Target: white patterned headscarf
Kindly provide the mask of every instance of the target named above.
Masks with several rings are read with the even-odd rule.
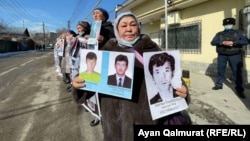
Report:
[[[119,14],[117,18],[115,19],[114,26],[114,33],[116,38],[118,42],[118,44],[129,47],[133,47],[133,45],[140,37],[140,24],[138,20],[133,13],[129,12],[124,12],[120,14]],[[132,41],[127,41],[123,39],[121,39],[118,33],[118,25],[121,19],[125,17],[126,17],[129,16],[135,19],[136,22],[138,27],[138,37],[137,37]]]

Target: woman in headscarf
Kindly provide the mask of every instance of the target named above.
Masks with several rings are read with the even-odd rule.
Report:
[[[72,30],[68,30],[66,33],[66,43],[67,43],[64,49],[64,51],[62,61],[62,67],[63,79],[66,84],[70,84],[71,82],[71,76],[70,78],[71,69],[70,71],[71,65],[71,61],[70,54],[69,54],[72,47],[76,39],[77,38],[75,38],[77,34]]]
[[[142,62],[139,57],[135,59],[133,84],[132,99],[123,99],[107,95],[100,95],[101,110],[102,118],[102,124],[104,136],[104,141],[133,141],[134,135],[134,131],[133,129],[134,125],[151,125],[162,124],[166,121],[160,122],[157,120],[152,120],[148,100],[145,81],[144,72],[144,68]],[[134,51],[141,55],[145,52],[162,51],[155,42],[151,40],[149,36],[144,34],[141,34],[139,21],[137,19],[132,13],[128,12],[124,12],[119,15],[116,19],[114,23],[114,31],[116,38],[110,39],[104,46],[101,50],[109,51],[124,52],[130,52]],[[175,93],[180,96],[188,99],[188,89],[184,85],[179,88],[177,88]],[[73,81],[73,86],[76,88],[80,88],[85,86],[84,81],[77,76]]]
[[[99,48],[103,47],[108,40],[115,37],[114,34],[113,26],[111,22],[109,20],[108,22],[109,16],[109,15],[107,11],[105,9],[101,8],[95,8],[93,12],[93,17],[94,21],[102,21],[100,32],[100,37],[99,35],[98,40]]]
[[[86,48],[87,40],[89,38],[90,30],[90,24],[86,21],[79,21],[77,25],[76,26],[77,32],[76,37],[71,45],[69,53],[69,55],[71,59],[72,60],[70,64],[71,64],[71,73],[70,75],[71,79],[70,83],[75,76],[75,75],[79,73],[79,64],[80,52],[80,48]],[[72,84],[71,84],[67,87],[67,91],[70,92],[72,91]]]
[[[90,30],[90,24],[86,21],[79,21],[76,27],[77,29],[78,34],[77,37],[79,38],[83,38],[88,39],[89,38]]]

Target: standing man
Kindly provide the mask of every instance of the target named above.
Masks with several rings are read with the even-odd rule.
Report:
[[[131,78],[130,78],[126,75],[126,71],[128,68],[128,60],[127,56],[121,54],[117,56],[116,55],[115,61],[114,68],[115,66],[116,73],[112,75],[109,75],[108,78],[108,85],[118,86],[120,87],[131,88]]]
[[[216,34],[211,42],[211,46],[216,46],[216,52],[218,53],[217,64],[218,73],[217,80],[215,86],[211,89],[216,90],[218,90],[223,88],[224,75],[226,70],[227,62],[229,62],[230,67],[232,71],[235,83],[235,89],[238,95],[242,98],[246,98],[244,91],[243,85],[242,70],[243,61],[242,58],[242,49],[243,45],[245,45],[249,44],[249,40],[243,32],[239,30],[233,29],[233,27],[235,24],[235,19],[233,18],[225,18],[223,21],[224,30]]]

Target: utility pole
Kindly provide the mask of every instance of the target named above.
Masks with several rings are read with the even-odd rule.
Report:
[[[169,0],[165,0],[165,47],[167,51],[168,49],[168,18],[167,20],[168,16],[168,12],[167,10],[168,8],[167,7],[169,3],[171,3],[173,2]]]
[[[68,24],[67,27],[68,25],[68,30],[70,30],[70,20],[68,20]]]
[[[24,19],[23,21],[23,32],[24,30]]]
[[[45,25],[43,21],[43,35],[44,41],[43,48],[45,52],[45,45],[46,41],[45,36]]]
[[[119,8],[123,7],[122,6],[121,4],[117,4],[115,8],[115,19],[117,17]]]

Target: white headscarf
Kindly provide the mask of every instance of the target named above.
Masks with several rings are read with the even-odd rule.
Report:
[[[129,12],[124,12],[120,14],[119,14],[117,18],[115,19],[114,26],[114,33],[116,38],[118,42],[118,44],[129,47],[133,47],[133,45],[140,37],[140,24],[138,20],[133,13]],[[137,24],[138,28],[138,37],[137,37],[132,41],[127,41],[123,39],[121,39],[118,33],[118,25],[120,21],[123,17],[126,17],[124,16],[129,16],[134,18]]]

